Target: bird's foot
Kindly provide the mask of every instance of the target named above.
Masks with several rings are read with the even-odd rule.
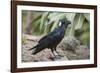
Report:
[[[61,55],[58,51],[57,54],[57,55],[61,57],[65,57],[62,55]]]
[[[55,60],[59,60],[64,56],[60,55],[55,55],[55,57],[53,57],[54,62]]]
[[[58,59],[62,58],[61,57],[60,55],[57,55],[53,58]]]
[[[55,57],[51,57],[49,58],[54,61],[62,58],[60,57],[62,56],[57,55],[53,56]]]
[[[62,55],[58,54],[59,57],[65,57]]]

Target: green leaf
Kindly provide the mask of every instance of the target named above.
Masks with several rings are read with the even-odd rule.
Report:
[[[75,18],[75,30],[83,28],[82,27],[83,23],[85,19],[84,15],[82,14],[78,14]]]
[[[84,15],[88,22],[90,22],[90,14],[88,13],[84,13]]]
[[[40,23],[39,29],[42,31],[43,27],[44,29],[45,22],[47,18],[48,12],[46,12],[42,14],[42,17]]]

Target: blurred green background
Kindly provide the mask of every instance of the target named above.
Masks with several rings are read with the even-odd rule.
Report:
[[[36,11],[22,10],[22,30],[24,34],[34,35],[37,36],[46,34],[50,32],[55,29],[58,25],[59,19],[63,19],[61,18],[65,17],[69,20],[71,21],[71,26],[70,24],[66,30],[66,32],[65,37],[69,36],[73,36],[79,40],[80,40],[81,44],[89,46],[90,32],[90,14],[88,13],[76,13],[60,12],[54,12],[40,11]]]

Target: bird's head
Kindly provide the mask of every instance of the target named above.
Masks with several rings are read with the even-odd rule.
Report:
[[[62,18],[64,19],[60,19],[59,22],[59,27],[63,27],[67,28],[68,25],[72,23],[68,20],[66,19],[68,18]]]

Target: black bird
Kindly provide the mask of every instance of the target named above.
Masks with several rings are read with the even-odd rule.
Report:
[[[36,54],[46,48],[51,49],[52,52],[55,57],[56,55],[57,57],[58,53],[56,50],[57,45],[59,44],[64,37],[65,33],[65,29],[67,28],[68,24],[70,24],[72,23],[65,18],[64,18],[60,20],[59,21],[59,26],[53,30],[53,31],[49,33],[38,41],[38,44],[30,49],[29,50],[35,49],[34,50],[32,54],[34,54],[32,55]]]

